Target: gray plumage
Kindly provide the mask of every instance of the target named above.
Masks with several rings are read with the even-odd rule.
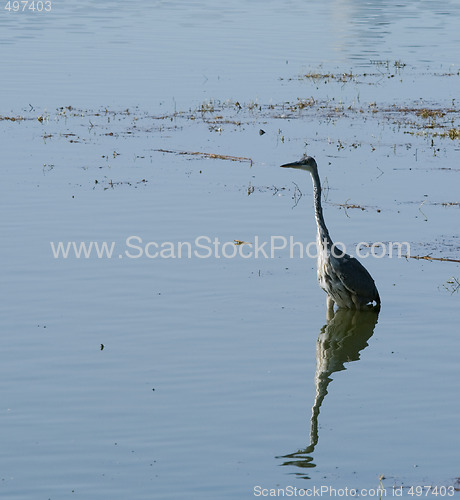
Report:
[[[316,161],[311,156],[304,156],[300,161],[282,165],[283,168],[294,168],[309,171],[313,179],[315,216],[317,226],[317,248],[318,252],[317,267],[317,274],[319,285],[328,295],[327,305],[329,309],[336,303],[338,307],[343,308],[360,310],[375,302],[376,306],[380,308],[380,298],[373,279],[369,273],[358,260],[341,251],[333,244],[324,220],[321,203],[321,186]]]

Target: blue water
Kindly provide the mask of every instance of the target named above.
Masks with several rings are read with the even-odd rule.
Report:
[[[53,3],[50,13],[2,11],[0,15],[0,43],[2,47],[2,86],[7,110],[30,105],[51,108],[64,105],[100,106],[104,105],[178,108],[183,109],[210,98],[276,101],[302,96],[302,87],[284,85],[280,80],[323,67],[327,71],[349,71],[367,67],[374,61],[402,62],[423,71],[448,71],[452,64],[458,71],[458,24],[460,6],[453,0],[444,2],[341,2],[337,1],[287,2],[237,2],[226,8],[207,1],[187,2],[105,2],[103,6],[91,1]],[[413,85],[404,86],[415,95],[422,98],[423,83],[417,78]]]
[[[0,171],[1,289],[0,388],[0,498],[16,499],[55,498],[254,498],[254,488],[298,487],[378,488],[380,475],[385,486],[455,485],[458,475],[459,294],[454,285],[459,278],[458,263],[396,258],[366,259],[364,263],[375,279],[384,305],[377,318],[341,314],[327,324],[324,294],[317,285],[315,260],[289,257],[289,251],[277,251],[273,258],[226,258],[222,252],[210,258],[127,258],[126,239],[133,236],[143,243],[192,242],[199,236],[219,239],[231,253],[234,239],[251,243],[285,235],[305,244],[315,239],[311,184],[307,174],[277,168],[308,151],[316,157],[324,187],[324,213],[333,238],[351,248],[359,242],[409,241],[412,254],[459,259],[458,220],[458,199],[458,140],[429,134],[458,127],[459,7],[456,2],[288,2],[241,2],[225,7],[203,2],[114,2],[53,5],[51,13],[0,11],[0,64],[3,94],[0,116],[25,120],[0,120],[3,165]],[[115,242],[113,258],[53,258],[50,242]],[[393,107],[452,109],[433,129],[416,126],[424,121],[413,112],[395,113]],[[231,161],[175,152],[197,152],[246,157],[253,161]],[[316,441],[312,448],[312,408],[320,399]],[[292,111],[298,99],[313,99],[316,104]],[[356,76],[343,82],[334,77],[346,72]],[[329,78],[305,78],[312,73],[335,75]]]

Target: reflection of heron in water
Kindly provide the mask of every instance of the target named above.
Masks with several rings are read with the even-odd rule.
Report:
[[[378,312],[373,310],[361,311],[346,309],[338,309],[323,327],[318,337],[316,345],[316,370],[315,377],[316,393],[312,411],[310,430],[310,445],[304,449],[278,458],[289,459],[281,465],[292,465],[302,468],[314,467],[312,454],[318,442],[318,419],[321,405],[327,393],[328,384],[333,380],[329,377],[334,373],[346,369],[344,363],[358,360],[363,349],[368,346],[368,340],[372,336],[378,317]]]

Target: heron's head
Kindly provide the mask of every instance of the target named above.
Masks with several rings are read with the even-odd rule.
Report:
[[[305,155],[298,161],[281,165],[282,168],[293,168],[298,169],[305,170],[311,173],[317,171],[317,165],[315,160],[312,156]]]

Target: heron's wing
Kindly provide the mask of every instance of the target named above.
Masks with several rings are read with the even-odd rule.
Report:
[[[345,287],[351,292],[363,297],[368,297],[374,299],[378,298],[378,293],[374,281],[369,273],[361,263],[356,259],[346,254],[342,254],[344,255],[338,258],[331,256],[330,261],[332,267],[337,276]]]

